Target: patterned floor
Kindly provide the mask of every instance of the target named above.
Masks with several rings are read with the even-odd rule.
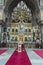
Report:
[[[26,49],[28,55],[32,64],[33,65],[43,65],[43,59],[34,52],[32,51],[35,49]],[[5,65],[6,63],[9,59],[15,50],[16,49],[11,48],[13,49],[10,48],[8,49],[7,50],[7,51],[1,55],[0,56],[0,65]]]

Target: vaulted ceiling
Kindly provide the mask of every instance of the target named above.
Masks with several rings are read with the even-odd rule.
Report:
[[[31,9],[33,11],[37,10],[38,12],[39,10],[38,4],[37,0],[8,0],[6,4],[6,7],[5,8],[10,12],[12,12],[13,8],[17,6],[17,5],[20,1],[24,1],[26,3],[27,7]]]
[[[40,9],[39,8],[38,1],[36,0],[7,0],[7,2],[5,8],[5,12],[7,13],[11,13],[13,10],[17,5],[20,1],[24,1],[26,4],[28,8],[30,8],[32,14],[34,19],[38,21],[39,22],[40,15],[39,17],[40,13]]]

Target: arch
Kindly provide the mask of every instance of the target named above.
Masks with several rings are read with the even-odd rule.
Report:
[[[33,16],[33,19],[35,16],[35,20],[36,20],[38,24],[40,22],[39,18],[40,20],[40,11],[39,6],[37,0],[8,0],[6,4],[5,11],[7,14],[11,14],[13,10],[17,5],[20,1],[22,1],[26,3],[27,7],[31,9],[31,12]]]
[[[14,7],[18,6],[17,5],[20,1],[24,1],[28,7],[29,8],[34,11],[37,9],[37,11],[39,11],[39,7],[37,1],[38,0],[8,0],[6,4],[6,9],[9,9],[7,10],[12,11]]]

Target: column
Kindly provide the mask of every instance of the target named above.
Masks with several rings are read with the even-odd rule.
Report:
[[[41,45],[43,49],[43,21],[41,21]]]
[[[0,23],[0,46],[1,48],[2,36],[2,23]],[[0,20],[0,22],[1,22],[1,21]]]

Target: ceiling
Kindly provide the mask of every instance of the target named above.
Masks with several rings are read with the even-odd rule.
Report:
[[[5,9],[10,12],[12,12],[14,7],[18,6],[17,5],[20,1],[24,1],[26,3],[27,7],[31,9],[33,11],[37,10],[38,11],[39,11],[39,7],[37,1],[38,0],[7,0],[6,6]]]
[[[40,11],[39,6],[37,0],[7,0],[7,2],[5,7],[5,11],[8,15],[10,13],[11,14],[13,10],[18,4],[18,3],[22,1],[26,3],[27,7],[30,8],[31,12],[33,16],[33,18],[39,22],[38,20],[40,17],[39,18]],[[34,17],[35,17],[36,18],[34,18]]]

